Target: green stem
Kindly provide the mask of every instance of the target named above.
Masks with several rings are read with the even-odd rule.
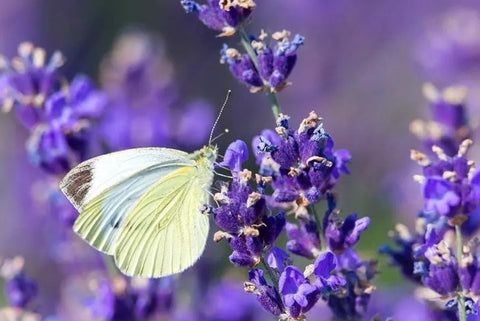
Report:
[[[322,223],[314,205],[309,205],[310,210],[312,213],[315,221],[317,225],[318,230],[318,234],[321,244],[321,249],[322,251],[326,250],[326,246],[325,241],[323,237],[322,228]]]
[[[263,267],[267,272],[267,273],[273,284],[274,289],[279,298],[281,298],[281,296],[278,289],[278,280],[274,273],[270,267],[265,261],[265,260],[262,255],[261,259],[261,263]]]
[[[458,262],[459,266],[461,266],[463,258],[463,243],[461,229],[460,225],[455,225],[456,238],[457,248],[457,254]],[[460,290],[458,298],[458,305],[459,321],[466,321],[465,296],[464,298],[463,289],[460,289]]]
[[[9,306],[9,302],[7,300],[5,293],[5,291],[1,291],[3,292],[0,292],[0,308],[2,308],[8,306]],[[5,288],[5,284],[6,280],[4,278],[0,278],[0,286],[1,288]]]
[[[250,57],[257,71],[259,71],[259,68],[257,56],[252,46],[248,35],[243,27],[238,29],[238,31],[242,44],[247,53]],[[275,93],[270,90],[269,87],[267,95],[270,101],[271,109],[275,119],[276,120],[281,112],[280,106],[277,98]]]
[[[113,257],[105,254],[101,254],[103,260],[105,265],[106,271],[107,269],[108,274],[111,278],[116,277],[119,273],[114,262],[114,261]]]

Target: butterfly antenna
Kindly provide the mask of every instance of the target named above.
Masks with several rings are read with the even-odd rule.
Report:
[[[210,133],[209,140],[209,145],[211,145],[212,141],[213,134],[216,126],[227,103],[229,99],[231,94],[231,90],[228,90],[223,104],[213,125]]]
[[[229,133],[229,129],[225,129],[224,132],[223,132],[216,136],[212,139],[211,140],[210,144],[214,142],[221,137],[228,133]]]

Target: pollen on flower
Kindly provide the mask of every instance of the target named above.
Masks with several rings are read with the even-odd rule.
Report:
[[[408,229],[405,225],[398,223],[395,227],[395,232],[403,239],[411,239],[411,235]]]
[[[246,236],[251,236],[255,237],[259,236],[260,233],[258,229],[254,227],[250,226],[248,226],[244,228],[243,227],[242,234]]]
[[[268,36],[268,32],[267,34],[264,29],[261,29],[261,31],[258,37],[259,40],[262,41],[266,40]]]
[[[473,144],[473,140],[469,139],[466,139],[461,142],[461,143],[458,150],[457,156],[462,156],[466,155],[469,149]]]
[[[432,150],[437,156],[440,160],[448,160],[448,157],[442,148],[438,146],[434,145],[432,146]]]
[[[238,173],[238,178],[239,178],[241,182],[245,183],[249,181],[252,177],[252,172],[246,169],[243,169],[242,171]]]
[[[222,231],[218,231],[216,232],[215,232],[213,237],[213,241],[217,243],[224,239],[229,239],[234,237],[230,234],[226,232]]]
[[[228,204],[230,201],[230,199],[225,193],[221,192],[217,192],[219,193],[215,193],[213,198],[214,200],[215,201],[222,204]]]
[[[262,195],[260,193],[256,192],[252,192],[252,193],[248,195],[247,201],[246,204],[247,208],[253,206],[256,202],[262,198]]]
[[[274,40],[281,41],[288,38],[291,34],[291,32],[287,30],[283,29],[285,30],[274,32],[271,36]]]
[[[257,184],[263,184],[261,185],[270,184],[272,181],[272,177],[270,176],[262,176],[257,173],[255,175],[255,179]]]
[[[24,258],[20,256],[13,257],[15,258],[5,260],[0,268],[0,274],[3,278],[8,279],[12,278],[15,275],[24,268],[25,262]]]
[[[437,101],[440,97],[440,94],[437,88],[431,83],[425,83],[422,87],[422,92],[424,96],[428,101],[433,102]]]
[[[248,293],[255,293],[257,292],[257,288],[255,284],[251,282],[245,281],[244,284],[244,291]]]
[[[453,181],[456,179],[456,172],[454,171],[445,171],[444,173],[443,171],[442,177],[445,179]]]
[[[410,152],[410,159],[416,162],[421,166],[425,166],[429,165],[431,161],[430,160],[427,155],[424,154],[416,150],[413,150],[413,148]]]
[[[416,174],[418,175],[413,175],[413,180],[418,183],[423,184],[426,180],[425,176],[421,175]]]
[[[468,90],[466,87],[462,86],[452,86],[444,89],[442,93],[442,97],[444,101],[455,106],[459,106],[464,103],[468,95]]]
[[[319,122],[323,120],[321,117],[319,117],[315,111],[311,111],[309,114],[309,116],[307,118],[303,119],[299,127],[298,132],[299,134],[304,132],[308,129],[311,128],[315,128],[318,126]]]
[[[233,0],[232,2],[237,6],[246,9],[251,9],[255,8],[256,4],[254,0]]]
[[[313,156],[308,159],[307,160],[306,164],[310,166],[314,163],[316,162],[321,164],[327,167],[332,167],[333,165],[333,163],[325,158],[323,157],[317,156]]]
[[[291,177],[295,177],[300,175],[301,174],[301,170],[297,168],[293,167],[291,167],[288,173],[289,176]]]
[[[309,205],[310,203],[306,197],[302,196],[301,196],[297,198],[295,202],[298,207],[305,207]]]

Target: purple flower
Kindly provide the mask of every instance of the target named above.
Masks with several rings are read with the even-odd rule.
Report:
[[[237,140],[229,145],[225,153],[223,161],[218,165],[227,167],[235,174],[242,170],[242,165],[248,158],[248,151],[246,143],[241,140]]]
[[[291,252],[298,255],[311,259],[315,258],[320,251],[321,246],[317,224],[311,219],[307,220],[301,219],[300,218],[298,226],[292,223],[287,223],[286,228],[287,236],[289,240],[286,245],[287,249]]]
[[[424,211],[429,212],[436,212],[440,214],[440,215],[453,216],[456,214],[456,208],[460,202],[460,197],[454,189],[454,186],[448,181],[440,177],[428,177],[425,182],[423,186],[423,197],[425,198]]]
[[[69,159],[69,148],[67,140],[60,128],[51,126],[38,125],[32,133],[27,142],[27,149],[32,163],[44,169],[49,172],[56,174],[66,173],[71,167]]]
[[[287,80],[295,65],[297,58],[296,51],[304,42],[304,37],[297,34],[291,41],[289,38],[291,32],[285,31],[279,32],[275,32],[271,38],[277,42],[272,48],[267,41],[267,35],[263,33],[257,38],[252,38],[250,42],[256,53],[258,65],[254,63],[249,55],[240,53],[239,51],[224,44],[220,53],[221,57],[220,62],[223,64],[228,64],[231,72],[238,80],[248,86],[252,92],[265,91],[271,90],[280,91],[288,85]]]
[[[266,202],[265,197],[261,192],[253,190],[249,184],[252,173],[246,170],[235,173],[232,183],[228,189],[225,185],[221,191],[214,196],[219,205],[217,208],[212,209],[216,224],[224,231],[218,231],[214,236],[214,241],[219,241],[226,238],[233,252],[230,256],[230,261],[237,266],[254,266],[259,263],[262,251],[272,245],[283,229],[285,222],[285,217],[283,212],[276,215],[267,215],[266,210]],[[232,152],[229,162],[236,157]],[[247,146],[240,143],[243,149]],[[243,153],[240,157],[245,157]]]
[[[11,63],[5,62],[4,71],[0,70],[3,85],[0,101],[3,105],[4,110],[14,109],[20,122],[26,127],[30,129],[40,122],[45,120],[42,109],[45,99],[59,86],[58,69],[64,64],[64,58],[60,52],[55,52],[47,63],[45,50],[27,42],[25,42],[19,45],[18,50],[19,57],[14,58]]]
[[[436,88],[431,84],[427,83],[423,88],[424,95],[429,101],[433,120],[429,121],[416,120],[411,123],[410,128],[413,133],[425,144],[426,150],[431,151],[433,146],[438,146],[449,156],[454,156],[457,152],[461,143],[472,136],[473,129],[469,122],[465,104],[467,92],[466,88],[462,87],[448,87],[441,91]]]
[[[5,290],[8,300],[12,306],[17,307],[23,308],[37,296],[38,290],[36,281],[26,275],[24,271],[20,271],[12,277],[6,280],[5,286]]]
[[[343,286],[346,282],[345,279],[332,273],[336,270],[337,266],[337,261],[335,256],[331,251],[327,251],[320,254],[317,258],[314,265],[314,273],[317,277],[317,285],[321,288],[326,288],[335,291],[337,290],[339,286]]]
[[[459,284],[458,279],[456,268],[452,265],[448,265],[440,266],[442,265],[431,264],[428,270],[428,274],[423,277],[422,280],[425,285],[438,293],[442,295],[446,295],[454,292]]]
[[[241,1],[237,1],[229,0],[225,1],[207,0],[207,4],[201,5],[192,0],[180,0],[181,4],[187,13],[196,12],[198,13],[198,18],[208,27],[214,30],[221,31],[220,36],[231,36],[236,32],[236,28],[249,16],[256,5],[253,0]]]
[[[6,297],[11,305],[18,308],[24,308],[37,296],[38,290],[37,282],[26,274],[24,268],[24,259],[19,256],[14,258],[5,260],[0,268],[1,275],[4,279],[5,293]]]
[[[356,244],[359,240],[362,232],[369,226],[370,220],[368,217],[357,219],[357,213],[349,215],[343,222],[335,215],[330,217],[325,231],[325,242],[332,251],[340,253]]]
[[[307,204],[317,202],[329,190],[334,187],[339,171],[334,169],[337,160],[333,150],[333,141],[321,124],[321,120],[315,112],[311,112],[309,116],[302,121],[297,131],[290,129],[288,122],[288,116],[281,114],[277,122],[277,134],[272,132],[264,131],[265,136],[254,137],[254,148],[264,155],[257,155],[257,162],[261,161],[259,174],[265,176],[272,177],[272,186],[274,191],[271,197],[271,205],[275,207],[275,202],[279,207],[283,203],[290,203],[294,201],[298,204]],[[346,161],[343,157],[341,161]]]
[[[320,296],[320,292],[316,286],[310,284],[303,274],[295,266],[287,266],[280,276],[279,283],[279,290],[283,297],[283,301],[291,317],[296,318],[311,309],[318,300]]]
[[[256,294],[257,299],[263,308],[272,314],[277,316],[281,314],[284,310],[282,302],[274,288],[268,284],[263,275],[263,270],[257,269],[253,269],[249,271],[249,282],[245,284],[245,291],[250,292]]]
[[[266,260],[268,265],[272,268],[276,269],[278,272],[282,273],[284,269],[285,265],[286,262],[289,257],[288,253],[287,253],[283,250],[277,247],[272,247],[269,251],[266,256]]]

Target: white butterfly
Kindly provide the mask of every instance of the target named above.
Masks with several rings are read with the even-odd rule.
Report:
[[[95,248],[107,254],[114,256],[116,265],[125,275],[148,277],[161,277],[180,272],[194,264],[203,252],[207,239],[209,226],[208,217],[201,213],[201,207],[209,201],[209,190],[213,180],[214,163],[217,156],[217,148],[211,145],[213,130],[229,97],[230,91],[210,132],[209,145],[191,154],[179,150],[164,148],[142,148],[125,150],[104,155],[90,159],[73,168],[61,181],[60,188],[80,214],[74,224],[74,231]]]
[[[191,266],[200,256],[204,250],[209,228],[208,217],[200,212],[202,204],[208,203],[209,191],[213,178],[213,164],[217,155],[216,147],[207,146],[198,151],[190,154],[178,150],[165,148],[140,148],[121,151],[93,158],[80,164],[70,171],[60,183],[61,190],[80,213],[74,225],[74,231],[92,246],[105,253],[114,256],[116,264],[123,273],[133,276],[160,277],[180,272]]]

